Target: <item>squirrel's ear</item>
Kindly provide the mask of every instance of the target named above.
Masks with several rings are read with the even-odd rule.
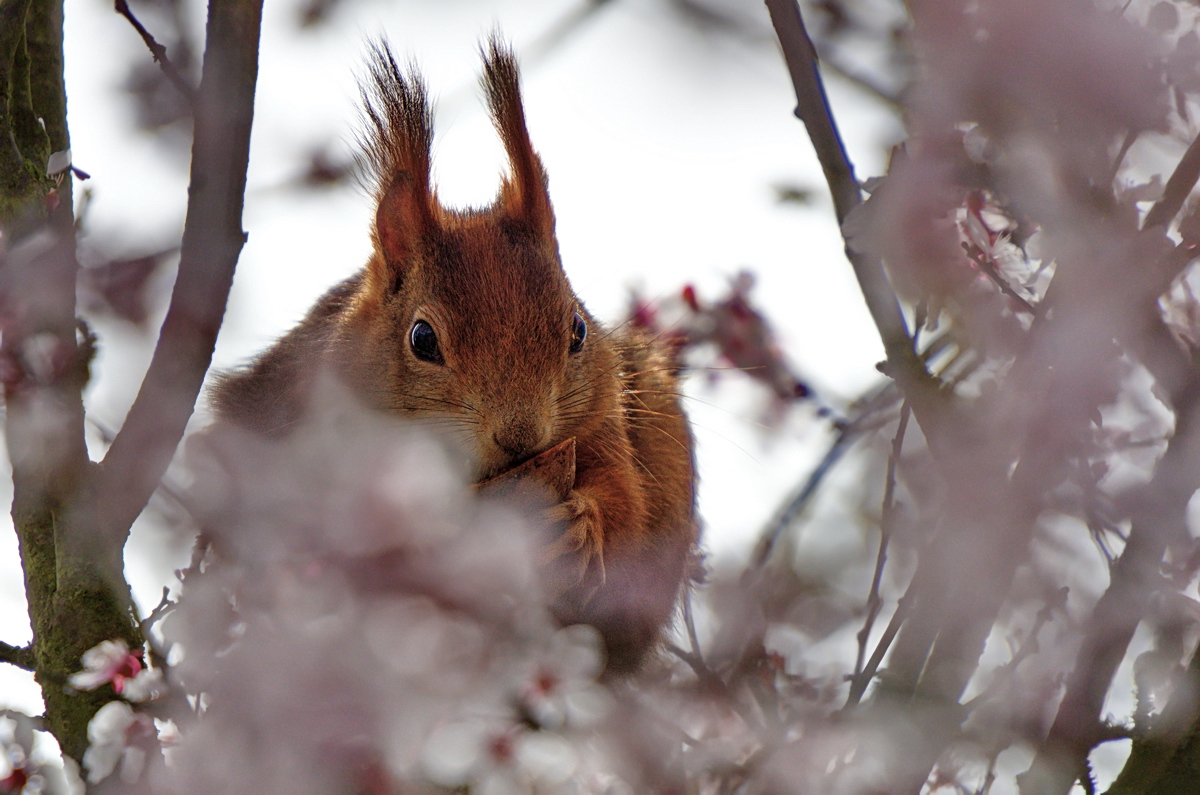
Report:
[[[378,185],[378,203],[375,221],[375,240],[381,257],[377,258],[388,272],[375,275],[393,287],[400,283],[416,249],[436,218],[436,203],[430,183],[430,154],[432,138],[432,116],[423,79],[414,67],[409,68],[407,76],[400,70],[386,42],[376,42],[372,47],[368,65],[369,73],[362,88],[365,113],[369,126],[363,141],[365,157]]]
[[[383,277],[381,283],[390,285],[396,289],[407,271],[413,255],[428,231],[431,216],[428,190],[421,190],[408,172],[400,172],[380,196],[375,217],[375,239],[379,253],[388,272],[376,275]]]
[[[546,175],[540,159],[532,147],[526,125],[520,91],[519,74],[514,54],[500,39],[498,34],[493,34],[483,48],[484,70],[483,81],[493,122],[502,139],[511,166],[511,176],[505,180],[500,193],[500,203],[509,214],[528,223],[539,233],[552,236],[554,229],[554,219],[548,193]]]

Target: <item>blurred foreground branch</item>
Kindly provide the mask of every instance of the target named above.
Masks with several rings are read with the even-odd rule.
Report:
[[[32,659],[46,703],[46,722],[66,754],[80,761],[88,745],[88,722],[112,697],[112,692],[76,692],[63,687],[85,652],[103,641],[118,641],[138,650],[143,642],[123,569],[123,548],[130,527],[156,487],[180,439],[207,370],[236,260],[244,239],[240,224],[257,62],[260,3],[216,0],[210,5],[208,43],[196,128],[192,183],[182,257],[173,301],[143,390],[103,464],[91,465],[85,448],[82,391],[88,377],[90,346],[77,342],[75,238],[69,172],[60,167],[42,196],[7,218],[4,259],[6,433],[14,480],[13,516],[19,539],[34,637]],[[28,46],[28,95],[50,138],[50,150],[69,156],[62,71],[62,4],[34,3],[21,26],[3,28],[5,34],[22,34],[21,50]],[[9,202],[20,194],[6,185],[2,196]],[[30,223],[48,211],[49,223]]]

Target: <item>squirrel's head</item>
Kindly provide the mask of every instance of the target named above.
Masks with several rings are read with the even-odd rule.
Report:
[[[374,48],[364,97],[369,128],[364,150],[376,183],[377,207],[373,233],[374,251],[348,317],[339,357],[342,370],[371,405],[438,423],[476,458],[480,476],[492,474],[591,428],[615,411],[617,358],[609,342],[572,291],[561,266],[544,169],[529,140],[521,99],[517,66],[512,53],[494,37],[485,46],[483,83],[494,123],[504,143],[510,168],[491,207],[456,211],[440,206],[430,180],[431,113],[424,86],[415,69],[404,75],[385,44]]]

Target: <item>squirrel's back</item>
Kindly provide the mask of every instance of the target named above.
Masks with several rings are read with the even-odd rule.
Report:
[[[358,274],[329,289],[313,306],[302,321],[250,364],[240,369],[220,374],[210,394],[210,402],[216,419],[271,437],[283,435],[301,418],[316,369],[350,301],[361,285],[362,275]]]

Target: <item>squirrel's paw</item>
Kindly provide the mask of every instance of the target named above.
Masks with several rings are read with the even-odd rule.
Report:
[[[603,530],[599,509],[594,500],[572,491],[566,501],[547,510],[545,515],[549,521],[564,528],[562,534],[543,549],[542,556],[543,565],[556,568],[565,589],[583,584],[590,574],[596,587],[603,584],[606,578],[603,555]]]

